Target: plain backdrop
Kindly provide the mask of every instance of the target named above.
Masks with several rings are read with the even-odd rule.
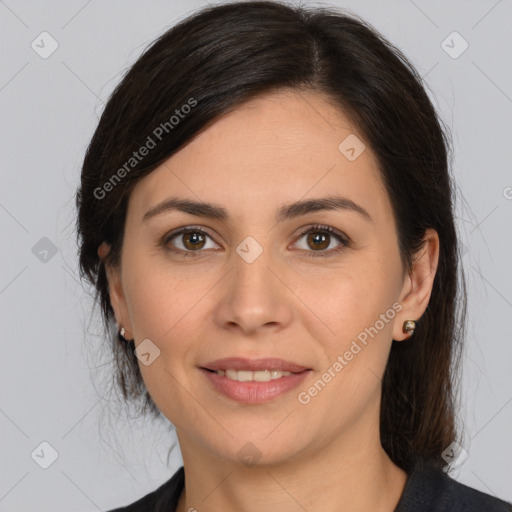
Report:
[[[154,423],[122,413],[108,394],[108,353],[104,353],[99,316],[92,308],[90,289],[79,282],[74,227],[75,218],[74,197],[84,153],[107,98],[126,70],[148,44],[176,22],[207,3],[201,0],[135,2],[124,0],[22,1],[0,0],[0,27],[1,183],[0,196],[1,252],[0,297],[2,341],[0,382],[0,511],[46,512],[104,510],[134,501],[166,481],[182,462],[177,448],[167,462],[167,452],[175,439],[167,421]],[[462,483],[512,501],[512,323],[512,143],[511,1],[426,0],[352,1],[326,3],[345,8],[370,22],[406,54],[424,77],[434,104],[452,131],[454,146],[453,172],[458,186],[457,224],[464,247],[463,265],[467,276],[469,307],[460,417],[465,426],[461,443],[469,456],[453,475]]]

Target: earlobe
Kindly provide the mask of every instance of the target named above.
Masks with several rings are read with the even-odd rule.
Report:
[[[110,246],[106,242],[102,242],[102,243],[98,248],[97,253],[101,261],[105,263],[105,259],[107,256],[110,250]]]
[[[439,256],[439,238],[437,232],[432,229],[428,229],[425,234],[423,246],[414,258],[413,267],[411,271],[404,282],[402,290],[403,297],[400,301],[403,308],[397,321],[394,327],[393,338],[398,341],[405,339],[412,336],[413,329],[406,330],[406,321],[417,321],[424,313],[428,305],[430,298],[437,269]],[[408,327],[412,327],[411,323]]]

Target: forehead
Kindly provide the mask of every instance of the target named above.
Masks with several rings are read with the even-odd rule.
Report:
[[[351,121],[341,110],[328,102],[324,96],[316,92],[288,90],[262,95],[247,102],[221,117],[165,162],[138,183],[132,193],[130,209],[143,213],[153,205],[172,195],[222,204],[241,219],[256,208],[262,214],[271,213],[282,204],[308,198],[336,194],[348,197],[374,213],[373,217],[386,218],[390,213],[390,206],[380,175],[376,158]]]

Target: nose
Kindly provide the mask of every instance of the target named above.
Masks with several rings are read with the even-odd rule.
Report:
[[[276,332],[283,329],[290,324],[293,313],[293,294],[289,288],[289,284],[284,266],[271,257],[268,251],[264,250],[254,261],[246,260],[236,252],[232,252],[232,269],[223,280],[215,311],[215,321],[219,327],[233,331],[237,330],[246,335],[253,335],[261,330],[266,333],[270,330]]]

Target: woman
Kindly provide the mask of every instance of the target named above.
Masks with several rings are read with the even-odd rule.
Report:
[[[447,160],[448,139],[411,63],[363,21],[334,10],[293,7],[274,2],[248,2],[212,6],[179,23],[153,43],[130,69],[109,100],[86,154],[77,198],[81,272],[94,284],[112,340],[120,387],[127,399],[141,399],[154,415],[162,414],[175,426],[184,464],[167,483],[133,504],[116,510],[133,511],[371,510],[384,511],[512,510],[509,504],[456,482],[444,472],[463,450],[457,442],[452,365],[458,361],[465,309],[464,282],[458,276],[458,249]]]

